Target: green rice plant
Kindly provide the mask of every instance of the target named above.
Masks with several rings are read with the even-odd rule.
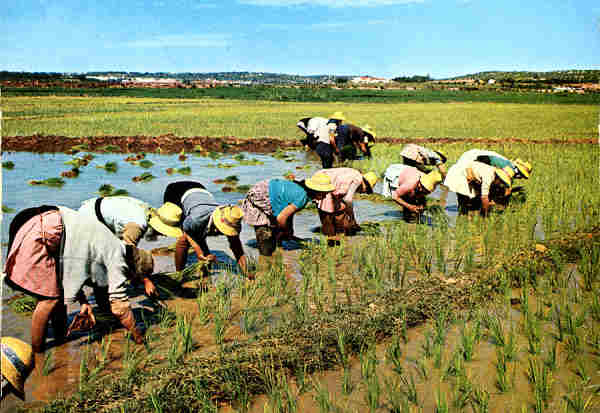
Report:
[[[36,307],[37,303],[37,299],[29,295],[22,295],[14,298],[10,299],[9,303],[10,307],[15,313],[22,314],[32,314]]]
[[[418,397],[418,393],[417,391],[416,384],[412,375],[413,374],[408,374],[408,378],[404,375],[400,375],[401,387],[401,391],[408,400],[414,405],[418,407],[420,404]]]
[[[493,344],[500,347],[504,347],[506,344],[504,329],[503,325],[497,315],[491,316],[486,316],[486,322],[489,333]]]
[[[385,391],[387,395],[389,405],[390,405],[389,411],[392,413],[410,413],[410,409],[409,400],[405,397],[401,390],[399,380],[397,379],[392,380],[384,377],[384,381]]]
[[[507,375],[507,361],[503,351],[501,349],[497,349],[496,354],[497,354],[496,367],[496,386],[501,393],[507,393],[511,388],[509,377]]]
[[[464,322],[461,329],[460,334],[461,339],[460,343],[462,355],[465,361],[471,361],[474,354],[474,348],[477,339],[476,334],[477,332],[475,328],[469,328],[465,322]]]
[[[216,314],[213,321],[214,321],[214,326],[213,331],[214,337],[216,344],[220,345],[223,343],[225,331],[227,327],[226,319],[223,318],[222,314]]]
[[[338,328],[337,331],[337,348],[336,346],[339,362],[344,367],[348,367],[349,355],[346,346],[346,332],[343,330]]]
[[[561,311],[559,305],[555,305],[554,308],[554,318],[556,329],[558,334],[555,338],[559,341],[561,342],[564,340],[565,330],[564,324],[562,322],[562,318]]]
[[[163,402],[159,394],[161,392],[158,390],[153,390],[150,395],[150,398],[153,409],[154,412],[158,413],[162,413],[163,411]]]
[[[434,368],[439,369],[442,367],[442,363],[444,351],[445,346],[443,344],[435,343],[434,343],[432,352],[433,364]]]
[[[8,207],[3,204],[2,205],[2,213],[7,214],[14,213],[15,211],[15,209]]]
[[[222,157],[223,154],[213,151],[209,151],[207,155],[210,159],[216,160]]]
[[[176,337],[172,341],[168,351],[167,356],[168,363],[171,368],[175,367],[178,363],[182,354],[180,350],[180,337]]]
[[[600,268],[600,248],[597,244],[590,247],[584,247],[580,249],[581,258],[577,265],[577,268],[582,277],[583,282],[583,286],[586,291],[592,291],[600,273],[597,268]]]
[[[182,167],[177,169],[176,172],[183,175],[190,175],[191,173],[191,167],[187,166],[188,167]]]
[[[433,356],[434,344],[433,336],[431,330],[427,330],[424,335],[424,340],[421,344],[421,347],[423,351],[423,356],[426,358],[430,358]]]
[[[317,380],[313,379],[313,388],[315,389],[315,393],[313,397],[319,407],[319,411],[322,413],[327,413],[334,410],[334,405],[331,399],[330,394],[326,387],[320,384]]]
[[[474,413],[485,413],[489,412],[489,406],[490,394],[485,388],[481,387],[477,387],[473,389],[471,402],[471,406]]]
[[[119,152],[120,150],[120,148],[118,146],[109,144],[102,147],[98,148],[98,151],[109,152]]]
[[[466,372],[464,364],[464,358],[460,349],[454,350],[454,352],[442,376],[442,379],[445,380],[451,377],[460,377],[465,376]]]
[[[433,336],[434,343],[442,345],[446,343],[446,339],[451,320],[449,313],[445,312],[446,311],[441,311],[434,320],[434,338]]]
[[[119,165],[115,162],[107,162],[103,165],[96,165],[96,168],[103,169],[107,172],[112,173],[113,173],[117,172],[118,166]]]
[[[78,388],[80,393],[84,393],[87,388],[89,384],[89,375],[88,356],[87,347],[86,351],[82,352],[80,361],[79,372],[79,379]]]
[[[453,389],[454,396],[452,402],[452,406],[457,410],[463,410],[468,404],[472,397],[473,390],[473,386],[470,380],[465,373],[457,377],[457,381]]]
[[[14,169],[15,163],[11,161],[4,161],[6,162],[2,162],[2,168],[9,170],[10,170]]]
[[[536,405],[539,405],[539,401],[543,403],[543,407],[547,407],[551,394],[552,382],[553,384],[552,374],[548,368],[543,363],[539,363],[537,359],[529,358],[529,366],[527,372],[528,381],[532,384],[536,401]]]
[[[192,325],[185,315],[178,315],[176,321],[176,330],[181,340],[182,346],[182,350],[183,354],[188,354],[192,350],[194,346],[192,336]]]
[[[580,354],[582,350],[582,341],[580,336],[577,332],[576,334],[570,335],[565,339],[565,347],[567,354],[566,358],[568,362],[569,361],[575,360]]]
[[[45,356],[42,368],[42,374],[43,376],[47,376],[53,371],[55,367],[55,363],[53,355],[54,355],[54,351],[52,350],[48,350],[50,351],[47,351]]]
[[[582,383],[584,386],[588,384],[591,380],[591,378],[587,371],[585,364],[580,358],[578,361],[577,359],[575,370],[575,374],[581,379]]]
[[[375,352],[375,345],[365,345],[362,349],[359,355],[361,370],[361,377],[367,381],[375,372],[378,361]]]
[[[445,395],[443,394],[441,389],[436,390],[435,399],[436,400],[435,407],[435,413],[447,413],[449,412],[449,408],[447,400]]]
[[[542,327],[540,322],[537,318],[533,316],[528,316],[525,321],[526,324],[525,329],[528,345],[528,350],[531,355],[539,354],[541,348],[542,334]]]
[[[394,335],[391,342],[388,347],[386,351],[386,359],[388,363],[392,366],[393,371],[400,375],[403,373],[403,369],[401,361],[402,359],[402,351],[400,343],[400,339],[398,335]]]
[[[579,315],[573,313],[571,307],[567,304],[565,314],[565,332],[572,335],[576,334],[577,329],[583,326],[587,314],[585,307]]]
[[[207,294],[199,293],[196,300],[198,308],[197,316],[199,324],[203,326],[209,323],[211,310],[210,301]]]
[[[594,396],[593,394],[586,399],[581,387],[576,385],[569,384],[569,392],[563,396],[563,400],[565,400],[568,411],[571,411],[577,413],[582,413],[591,412],[591,408],[593,407],[592,403]]]
[[[141,175],[133,177],[132,180],[134,182],[141,182],[143,183],[148,182],[154,179],[156,177],[155,176],[148,172],[145,172],[141,174]]]
[[[557,347],[556,343],[553,343],[550,347],[549,351],[547,352],[546,357],[543,361],[550,371],[555,371],[558,365],[557,356]]]
[[[302,394],[310,390],[311,386],[311,382],[307,378],[307,367],[304,363],[301,368],[298,365],[294,372],[295,380],[297,388],[298,394]]]
[[[176,317],[175,313],[171,311],[164,307],[160,307],[158,311],[157,317],[159,326],[162,330],[166,330],[172,327],[175,323]]]
[[[426,364],[424,359],[416,359],[415,362],[417,370],[417,372],[422,376],[423,380],[427,380],[429,376],[429,372]]]
[[[344,367],[343,370],[342,392],[342,393],[346,395],[347,395],[351,394],[354,389],[354,386],[352,380],[351,371],[349,367]]]
[[[52,187],[62,187],[65,183],[65,181],[61,178],[48,178],[44,180],[32,180],[28,181],[28,184],[34,186],[42,185]]]
[[[596,294],[594,294],[588,307],[588,311],[594,321],[599,322],[600,322],[600,296]]]
[[[151,168],[154,164],[152,161],[145,159],[141,160],[137,163],[140,167],[147,169],[147,168]]]
[[[365,396],[365,400],[368,406],[370,411],[373,412],[379,407],[380,403],[381,391],[381,387],[378,376],[377,374],[372,374],[367,380],[367,390]]]

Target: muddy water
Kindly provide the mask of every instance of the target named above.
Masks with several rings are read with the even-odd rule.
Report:
[[[95,196],[101,184],[111,184],[114,188],[127,190],[131,196],[144,200],[157,207],[161,204],[164,189],[168,183],[180,180],[193,179],[202,182],[215,196],[219,203],[235,203],[243,197],[242,193],[221,191],[223,186],[212,182],[235,174],[239,179],[238,185],[250,185],[270,177],[280,177],[290,170],[300,177],[309,175],[320,167],[314,155],[303,152],[289,152],[294,159],[291,163],[265,155],[246,153],[246,159],[256,159],[265,163],[258,166],[242,166],[228,155],[216,160],[190,155],[185,162],[179,161],[176,155],[147,154],[145,159],[152,161],[155,165],[148,169],[125,162],[126,154],[96,154],[88,166],[81,167],[79,178],[64,178],[66,184],[61,188],[27,185],[28,181],[59,177],[61,172],[69,170],[72,166],[63,164],[74,156],[58,153],[50,154],[16,153],[3,153],[2,162],[11,161],[16,165],[13,170],[3,170],[2,191],[2,204],[15,212],[4,214],[2,225],[2,257],[6,256],[9,222],[18,210],[43,204],[63,205],[77,210],[82,201]],[[26,396],[28,401],[41,401],[61,393],[72,391],[78,380],[81,349],[85,337],[78,337],[59,347],[53,347],[50,340],[54,368],[47,377],[35,373],[26,383]],[[355,212],[358,222],[401,219],[402,213],[392,205],[360,200],[356,202]],[[3,304],[0,328],[3,336],[12,336],[30,342],[30,318],[12,312],[7,306]],[[315,212],[303,212],[296,215],[294,220],[295,236],[318,242],[319,235],[316,231],[320,225],[318,217]],[[225,236],[208,239],[210,250],[225,264],[235,264]],[[293,242],[285,242],[283,256],[292,276],[297,279],[301,278],[297,260],[301,247]],[[247,255],[258,258],[254,230],[244,223],[242,228],[241,239]],[[432,196],[447,199],[447,210],[452,224],[456,214],[456,199],[439,188]],[[170,272],[175,270],[172,256],[156,256],[155,272]],[[144,239],[140,242],[140,248],[149,249],[173,245],[175,239],[160,237],[152,242]],[[12,395],[2,401],[1,412],[12,411],[20,403]],[[147,183],[134,183],[132,178],[145,172],[151,172],[156,178]],[[184,166],[191,167],[191,175],[167,174],[166,168],[179,168]],[[115,174],[96,167],[108,162],[117,162],[119,168]],[[144,297],[138,292],[134,302],[134,308],[137,312],[144,311]],[[3,300],[15,294],[2,282],[2,294]],[[208,167],[218,163],[235,165],[231,168]],[[77,305],[68,309],[71,318],[78,310]],[[217,278],[224,273],[217,268],[213,273],[213,278]],[[311,169],[296,169],[307,164],[311,165]],[[195,256],[190,254],[189,263],[195,262]],[[114,336],[119,337],[123,332],[116,332]]]

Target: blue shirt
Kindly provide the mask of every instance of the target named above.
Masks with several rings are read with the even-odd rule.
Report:
[[[300,185],[285,179],[271,179],[269,182],[269,198],[274,216],[277,217],[281,212],[285,208],[290,204],[295,205],[299,210],[304,208],[308,202],[309,198],[305,190]]]

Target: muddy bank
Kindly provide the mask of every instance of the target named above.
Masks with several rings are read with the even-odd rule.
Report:
[[[8,136],[2,138],[2,151],[25,151],[39,153],[66,152],[71,151],[73,146],[86,145],[89,151],[101,151],[126,153],[133,152],[144,152],[177,153],[183,150],[187,152],[217,152],[230,153],[245,152],[268,153],[281,149],[286,150],[300,147],[300,141],[293,139],[271,138],[240,138],[232,136],[218,137],[199,136],[193,137],[180,137],[170,134],[155,136],[105,136],[73,137],[37,134],[30,136]],[[434,143],[438,144],[469,143],[487,144],[502,143],[553,144],[595,144],[594,139],[576,139],[567,141],[550,139],[544,140],[532,140],[524,138],[487,139],[479,138],[405,138],[381,137],[376,140],[380,143],[398,144],[415,143]]]

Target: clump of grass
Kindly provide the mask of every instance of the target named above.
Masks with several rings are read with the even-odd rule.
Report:
[[[155,176],[148,172],[146,172],[138,176],[133,177],[132,180],[134,182],[141,182],[143,183],[148,182],[154,179],[156,177]]]
[[[403,368],[401,363],[402,357],[402,353],[399,336],[394,335],[391,342],[386,351],[386,359],[392,366],[393,371],[400,375],[403,373]]]
[[[155,164],[152,161],[145,159],[141,160],[137,163],[140,167],[147,169],[150,168]]]
[[[2,213],[8,214],[9,213],[14,213],[15,211],[15,209],[8,207],[3,204],[2,205]]]
[[[102,147],[98,148],[99,151],[108,152],[118,152],[120,151],[120,147],[115,145],[110,144]]]
[[[9,170],[10,170],[14,169],[15,163],[11,161],[4,161],[6,162],[2,162],[2,168]]]
[[[123,189],[118,189],[114,188],[111,184],[104,184],[99,187],[97,193],[104,197],[113,196],[124,196],[128,195],[128,191]]]
[[[62,187],[65,183],[65,181],[61,178],[47,178],[49,179],[41,180],[30,180],[28,183],[33,186],[43,185],[51,187]]]
[[[103,169],[110,173],[114,173],[117,172],[118,166],[119,165],[115,162],[107,162],[103,165],[97,165],[96,167],[100,169]]]
[[[53,358],[54,353],[53,350],[48,350],[46,353],[43,364],[42,369],[42,374],[43,376],[47,376],[54,370],[55,366],[54,357]]]
[[[537,405],[539,406],[543,403],[543,407],[547,407],[551,394],[551,390],[553,381],[551,372],[544,363],[540,363],[535,359],[529,358],[529,365],[527,373],[528,380],[532,384]]]

